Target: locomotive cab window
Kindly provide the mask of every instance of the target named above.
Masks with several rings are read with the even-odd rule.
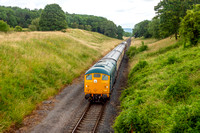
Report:
[[[92,75],[87,75],[86,78],[86,80],[92,80]]]
[[[100,74],[94,74],[95,79],[96,78],[99,78],[100,76]]]
[[[108,76],[106,75],[102,75],[102,80],[108,80]]]

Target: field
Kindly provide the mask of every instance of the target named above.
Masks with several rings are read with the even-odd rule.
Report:
[[[73,79],[79,76],[87,69],[91,66],[93,62],[101,57],[118,44],[121,43],[121,40],[113,39],[97,33],[74,29],[68,29],[66,33],[60,32],[32,32],[10,33],[8,34],[0,33],[0,133],[6,130],[13,124],[19,125],[25,116],[29,114],[35,109],[37,104],[46,99],[56,94],[66,85],[71,83]]]
[[[130,70],[128,82],[128,87],[123,90],[120,100],[121,100],[121,109],[122,111],[115,121],[114,128],[116,132],[127,132],[131,131],[138,132],[164,132],[162,133],[171,132],[199,132],[200,128],[200,84],[200,43],[198,46],[194,47],[183,48],[182,40],[176,41],[173,39],[167,38],[163,40],[151,40],[138,39],[133,41],[138,42],[131,45],[138,47],[141,45],[141,40],[148,45],[147,51],[142,52],[135,55],[131,60],[130,66]]]

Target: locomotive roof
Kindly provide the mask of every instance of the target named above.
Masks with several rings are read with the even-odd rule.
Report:
[[[102,73],[107,75],[111,75],[111,72],[114,66],[115,68],[116,64],[113,60],[107,59],[103,59],[98,62],[85,73],[85,74],[96,73]]]

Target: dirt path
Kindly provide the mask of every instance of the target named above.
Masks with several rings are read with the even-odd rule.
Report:
[[[35,115],[28,117],[26,122],[23,123],[26,125],[18,130],[14,131],[19,133],[23,132],[42,133],[61,133],[66,132],[64,133],[70,132],[71,129],[75,119],[77,119],[82,113],[86,107],[88,101],[85,101],[83,88],[84,84],[83,80],[83,76],[79,77],[81,78],[76,79],[76,81],[71,85],[70,85],[63,89],[61,93],[54,98],[50,100],[46,101],[44,101],[42,106],[40,107],[42,108],[35,111]],[[126,86],[127,77],[128,73],[128,58],[125,56],[121,65],[116,82],[113,89],[111,97],[106,107],[99,127],[97,131],[100,132],[114,132],[112,128],[113,122],[119,111],[119,108],[120,104],[119,99],[121,92],[122,88]],[[44,107],[47,106],[46,108]],[[37,118],[40,117],[42,118]]]

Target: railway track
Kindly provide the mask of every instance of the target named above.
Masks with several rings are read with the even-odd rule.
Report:
[[[106,103],[102,104],[102,103],[95,104],[91,103],[89,103],[85,110],[78,121],[73,129],[72,133],[81,133],[85,132],[89,133],[93,133],[95,132],[100,121],[105,107]]]

